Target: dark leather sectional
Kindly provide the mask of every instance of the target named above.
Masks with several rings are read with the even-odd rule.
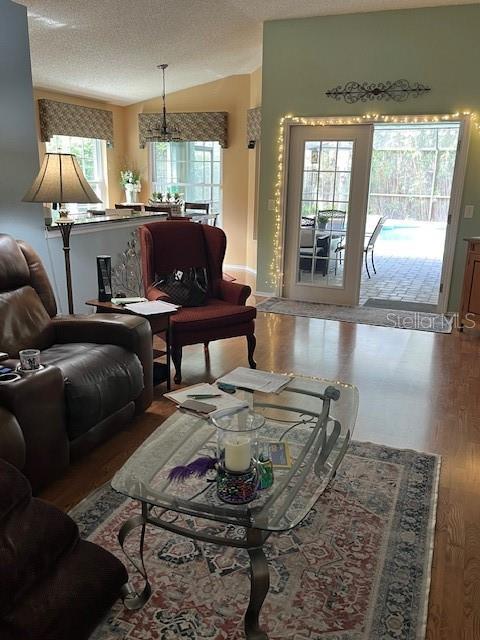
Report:
[[[13,448],[23,441],[24,463],[21,468],[36,491],[61,474],[71,459],[88,451],[122,428],[135,414],[145,410],[152,401],[152,347],[150,325],[144,318],[125,315],[58,316],[54,295],[45,270],[38,256],[30,246],[0,233],[0,350],[8,353],[12,360],[5,361],[7,366],[17,366],[18,351],[27,348],[41,349],[41,360],[45,368],[15,382],[0,384],[0,406],[8,410],[20,428],[20,434],[0,422],[0,447]]]

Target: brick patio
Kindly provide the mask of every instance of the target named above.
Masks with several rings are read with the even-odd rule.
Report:
[[[445,232],[445,225],[422,225],[418,223],[418,228],[411,229],[409,237],[391,238],[388,233],[382,232],[375,247],[375,262],[377,273],[375,274],[371,266],[371,258],[369,252],[368,262],[371,278],[369,279],[363,264],[359,304],[363,305],[369,298],[437,305],[441,275]],[[317,272],[313,279],[320,284],[334,286],[341,285],[343,266],[337,261],[337,276],[334,272],[334,261],[331,257],[329,261],[328,275],[324,277]],[[305,282],[311,281],[311,273],[303,271],[300,277]]]
[[[370,298],[377,298],[431,304],[437,304],[442,265],[442,260],[433,258],[405,257],[379,255],[374,257],[377,273],[376,275],[368,264],[371,276],[369,280],[364,267],[362,274],[360,297],[359,303],[363,304]]]

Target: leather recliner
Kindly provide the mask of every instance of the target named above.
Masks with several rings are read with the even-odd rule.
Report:
[[[71,518],[52,505],[32,497],[28,482],[18,469],[24,462],[24,443],[20,428],[14,416],[0,406],[0,531],[0,639],[10,640],[86,640],[98,622],[119,596],[123,585],[127,582],[128,576],[122,563],[110,553],[96,545],[80,539],[78,528]]]
[[[25,460],[22,470],[36,491],[58,476],[71,459],[91,449],[124,426],[137,413],[144,411],[152,402],[152,349],[150,325],[144,318],[119,314],[58,316],[54,295],[44,268],[37,254],[28,245],[5,234],[0,234],[0,349],[11,357],[4,364],[14,367],[18,364],[18,351],[27,348],[40,348],[43,369],[13,382],[0,384],[0,404],[14,415],[20,426],[25,445]]]

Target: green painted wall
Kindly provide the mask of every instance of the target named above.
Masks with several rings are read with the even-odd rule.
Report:
[[[273,250],[274,213],[268,211],[268,199],[273,198],[276,170],[278,125],[280,117],[288,113],[307,116],[360,115],[372,111],[388,114],[420,114],[449,113],[466,110],[480,112],[480,4],[435,8],[381,12],[268,22],[264,24],[262,108],[262,145],[261,160],[257,291],[272,290],[269,273]],[[425,83],[433,89],[430,93],[403,103],[384,102],[350,105],[327,98],[324,91],[351,80],[377,82],[402,78]],[[465,244],[462,239],[467,235],[480,235],[480,132],[472,131],[463,203],[475,205],[474,219],[462,219],[459,229],[449,307],[456,310],[460,296],[465,258]]]

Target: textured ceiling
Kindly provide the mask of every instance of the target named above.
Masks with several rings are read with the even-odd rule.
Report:
[[[167,93],[235,74],[249,73],[261,65],[262,22],[266,20],[452,4],[474,4],[477,0],[336,0],[133,0],[23,0],[28,9],[34,86],[103,99],[119,104],[129,104],[157,96],[161,93],[160,74],[155,67],[163,61],[170,64],[167,74]]]

